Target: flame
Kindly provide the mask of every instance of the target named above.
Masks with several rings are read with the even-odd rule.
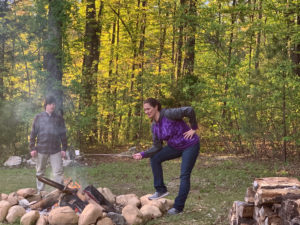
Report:
[[[75,180],[75,182],[70,178],[68,178],[64,181],[65,185],[67,185],[68,188],[76,189],[80,189],[81,187],[80,183],[76,182]]]

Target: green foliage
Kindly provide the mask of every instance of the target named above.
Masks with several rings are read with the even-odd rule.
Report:
[[[291,154],[298,152],[300,139],[299,122],[300,86],[299,74],[295,74],[295,68],[300,65],[295,60],[299,55],[299,26],[295,22],[299,12],[296,1],[278,2],[270,0],[247,3],[224,1],[180,1],[137,1],[95,1],[96,13],[93,29],[97,29],[100,41],[100,57],[93,62],[91,66],[98,65],[97,70],[93,68],[83,68],[83,57],[90,54],[86,45],[86,21],[86,1],[65,0],[52,2],[51,9],[55,10],[55,21],[62,26],[62,50],[59,55],[62,61],[63,80],[57,80],[63,89],[64,109],[69,139],[73,147],[84,149],[105,145],[109,146],[135,144],[151,141],[150,124],[143,114],[142,101],[148,97],[155,97],[162,101],[164,107],[176,107],[191,104],[195,109],[199,122],[203,151],[226,151],[232,153],[264,154],[268,152],[277,155],[281,153],[283,142],[287,142],[288,149]],[[44,58],[50,43],[52,52],[60,48],[59,43],[47,41],[49,20],[48,15],[50,6],[48,0],[36,0],[29,4],[28,1],[19,1],[14,4],[2,5],[0,20],[5,22],[0,25],[1,43],[5,48],[0,54],[0,69],[0,89],[5,92],[1,101],[2,125],[1,143],[10,146],[16,144],[26,145],[33,117],[41,108],[41,101],[47,90],[47,74]],[[83,75],[85,69],[95,71],[93,87],[84,86]],[[195,53],[192,71],[186,72],[186,60],[190,53]],[[92,105],[84,104],[83,97],[86,92],[92,92]],[[196,15],[189,11],[196,3]],[[195,44],[187,42],[195,37]]]

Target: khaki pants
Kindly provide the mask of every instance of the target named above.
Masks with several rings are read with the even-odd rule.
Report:
[[[36,175],[39,176],[44,176],[46,169],[48,158],[50,158],[50,162],[52,170],[54,181],[56,181],[58,183],[63,184],[63,164],[61,154],[61,152],[57,152],[59,153],[51,154],[44,154],[38,153],[37,157],[36,168]],[[45,184],[37,179],[36,180],[37,186],[37,190],[40,191],[44,190],[44,188]]]

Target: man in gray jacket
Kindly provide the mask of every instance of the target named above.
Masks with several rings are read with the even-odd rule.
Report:
[[[45,111],[36,115],[32,126],[32,130],[30,136],[30,153],[33,158],[36,158],[36,175],[43,176],[45,172],[48,159],[50,159],[50,162],[54,179],[57,182],[63,184],[63,169],[62,158],[66,157],[67,144],[67,140],[65,123],[63,117],[55,113],[56,103],[54,96],[48,96],[45,100],[44,105]],[[44,188],[44,183],[37,180],[37,188],[40,193]]]

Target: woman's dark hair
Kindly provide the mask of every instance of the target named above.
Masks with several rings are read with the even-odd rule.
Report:
[[[44,107],[46,110],[46,105],[54,103],[55,104],[56,104],[56,100],[54,96],[47,96],[45,99],[44,103]]]
[[[158,111],[162,110],[161,109],[161,104],[157,99],[153,98],[149,98],[145,100],[144,100],[143,104],[149,103],[148,104],[153,107],[154,107],[158,106]]]

